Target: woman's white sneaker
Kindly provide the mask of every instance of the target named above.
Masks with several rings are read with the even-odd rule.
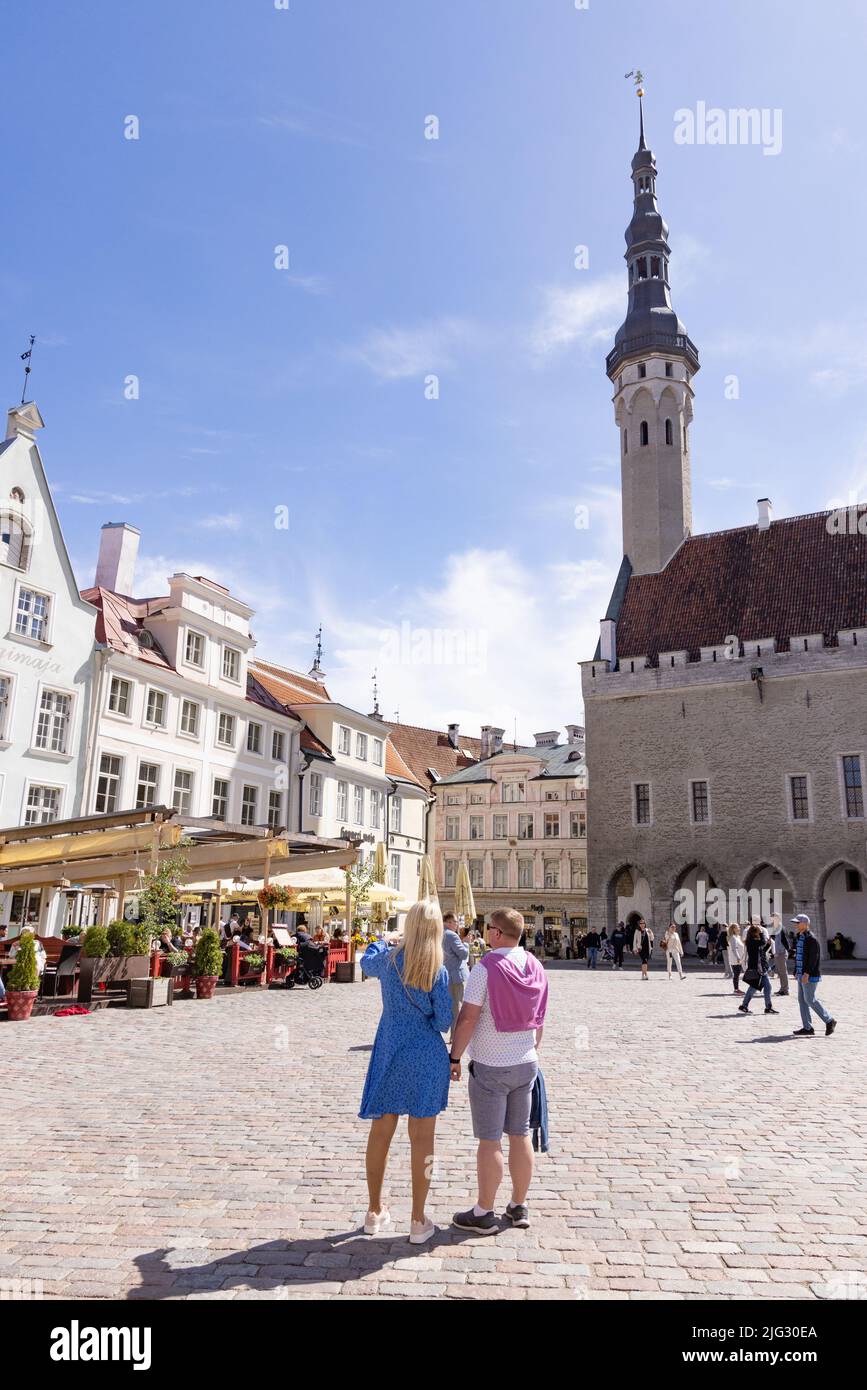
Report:
[[[363,1228],[366,1235],[377,1235],[381,1233],[385,1227],[389,1226],[391,1222],[391,1217],[389,1212],[384,1208],[380,1213],[374,1213],[368,1210]]]
[[[418,1245],[425,1243],[433,1236],[437,1229],[434,1223],[429,1219],[425,1222],[411,1221],[410,1228],[409,1242]]]

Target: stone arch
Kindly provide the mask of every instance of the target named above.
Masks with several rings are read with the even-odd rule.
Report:
[[[774,913],[779,913],[784,919],[795,911],[796,902],[801,901],[792,878],[780,865],[769,860],[761,860],[754,864],[743,876],[742,885],[749,898],[749,903],[743,909],[745,914],[750,917],[760,915],[766,923]],[[756,893],[760,894],[760,900],[755,897]]]
[[[867,958],[867,876],[850,860],[843,857],[835,860],[826,866],[817,877],[814,894],[818,920],[815,925],[816,933],[824,944],[829,943],[838,933],[855,941],[854,958]],[[847,881],[850,875],[856,875],[860,888],[850,887]]]
[[[628,923],[630,916],[645,916],[649,922],[652,915],[652,893],[650,876],[641,866],[625,860],[614,869],[607,879],[605,891],[605,917],[604,924],[609,934],[621,919]]]
[[[696,859],[689,862],[675,875],[671,885],[672,914],[679,902],[681,909],[676,920],[687,953],[695,953],[695,933],[699,926],[708,924],[707,894],[712,890],[721,886],[719,875],[707,865],[705,861]],[[681,890],[689,893],[692,898],[675,900]]]

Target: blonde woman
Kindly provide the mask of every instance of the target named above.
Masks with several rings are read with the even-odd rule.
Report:
[[[383,1008],[366,1077],[359,1116],[372,1122],[367,1146],[366,1163],[369,1203],[364,1233],[378,1235],[392,1220],[382,1201],[382,1189],[389,1150],[400,1115],[407,1115],[411,1154],[412,1210],[409,1241],[421,1245],[437,1230],[425,1213],[434,1148],[436,1116],[447,1107],[450,1073],[449,1053],[442,1035],[451,1028],[451,1002],[442,948],[443,923],[439,905],[427,899],[415,904],[407,915],[403,940],[392,949],[379,940],[369,945],[360,963],[364,975],[380,979]]]
[[[745,947],[742,935],[742,928],[737,924],[733,923],[728,926],[727,937],[728,959],[732,969],[733,989],[735,994],[742,996],[743,992],[739,987],[739,979],[744,964],[745,954]]]
[[[673,962],[681,980],[685,978],[682,966],[683,947],[676,925],[672,922],[664,935],[661,944],[666,953],[667,975],[671,980],[672,972]]]

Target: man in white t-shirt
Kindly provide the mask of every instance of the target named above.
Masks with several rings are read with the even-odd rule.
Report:
[[[477,1139],[478,1201],[469,1211],[455,1214],[453,1225],[482,1234],[495,1234],[500,1226],[494,1211],[497,1193],[505,1172],[501,1142],[504,1132],[509,1136],[509,1170],[513,1192],[504,1214],[510,1225],[523,1229],[530,1226],[526,1202],[534,1165],[529,1123],[533,1088],[538,1070],[537,1050],[542,1038],[547,989],[543,967],[518,944],[525,928],[522,915],[511,909],[493,913],[488,930],[490,953],[473,967],[465,987],[463,1005],[455,1028],[450,1057],[452,1081],[461,1080],[461,1059],[465,1050],[470,1059],[469,1092],[474,1134]],[[506,1031],[495,1024],[495,1011],[502,1022],[525,1020],[532,1025]],[[492,1008],[490,970],[496,971],[494,1012]],[[506,971],[515,979],[514,999],[510,996]]]

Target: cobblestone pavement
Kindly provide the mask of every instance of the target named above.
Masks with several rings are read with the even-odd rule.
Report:
[[[542,1053],[551,1109],[551,1153],[540,1160],[531,1200],[532,1229],[469,1239],[446,1223],[473,1199],[474,1160],[465,1083],[452,1087],[452,1105],[441,1119],[431,1214],[443,1228],[427,1247],[411,1247],[402,1235],[368,1239],[358,1232],[366,1205],[362,1163],[366,1126],[355,1118],[380,1004],[377,984],[236,994],[149,1011],[110,1010],[89,1016],[1,1025],[6,1100],[0,1145],[0,1289],[41,1288],[45,1297],[249,1298],[354,1297],[497,1299],[599,1298],[867,1297],[867,979],[862,975],[829,974],[820,994],[841,1022],[834,1038],[791,1039],[799,1023],[795,998],[782,999],[779,1017],[737,1014],[729,985],[708,969],[669,982],[659,971],[645,984],[634,969],[615,974],[574,965],[551,969],[550,1019]],[[408,1149],[402,1124],[389,1170],[396,1232],[408,1230]]]

